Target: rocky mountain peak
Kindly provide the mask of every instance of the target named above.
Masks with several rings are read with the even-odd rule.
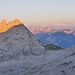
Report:
[[[0,23],[0,33],[4,32],[13,27],[14,26],[21,24],[24,24],[18,19],[16,19],[12,21],[9,21],[8,24],[4,18]]]
[[[6,25],[7,24],[5,19],[3,19],[0,23],[1,24],[5,24]]]
[[[0,61],[4,61],[14,59],[18,59],[18,58],[30,55],[39,55],[45,52],[45,48],[41,42],[37,39],[36,39],[32,33],[22,24],[18,24],[21,23],[20,21],[16,20],[15,19],[12,23],[16,23],[16,26],[12,25],[13,27],[6,31],[7,32],[0,33]],[[11,22],[9,23],[11,24]]]

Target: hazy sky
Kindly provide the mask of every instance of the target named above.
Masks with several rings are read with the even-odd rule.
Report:
[[[0,0],[0,21],[3,19],[7,19],[7,21],[12,20],[16,18],[18,18],[24,22],[26,24],[28,24],[37,23],[35,24],[40,23],[50,23],[59,22],[63,22],[74,23],[75,25],[75,0]]]

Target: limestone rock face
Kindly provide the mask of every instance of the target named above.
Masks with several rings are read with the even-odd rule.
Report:
[[[20,24],[18,25],[13,27],[7,31],[3,33],[0,33],[0,61],[5,61],[15,59],[19,59],[17,58],[24,57],[30,55],[39,55],[44,53],[45,51],[45,49],[41,42],[35,38],[33,34],[22,24]],[[14,20],[13,23],[17,23],[15,24],[21,23],[17,20]],[[11,25],[11,22],[10,23]]]
[[[7,30],[6,20],[4,18],[0,23],[0,32],[2,32],[6,30]]]
[[[3,19],[0,24],[5,24],[6,26],[6,21],[7,20]]]
[[[16,25],[23,24],[19,19],[16,19],[12,21],[9,21],[7,24],[5,19],[3,19],[0,23],[0,33],[4,32]]]

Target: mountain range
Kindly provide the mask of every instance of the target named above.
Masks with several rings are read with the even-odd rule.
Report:
[[[44,43],[49,44],[54,44],[63,48],[66,48],[70,47],[75,44],[75,29],[69,29],[67,28],[59,30],[54,29],[48,26],[49,27],[44,27],[38,26],[40,27],[32,27],[30,30],[38,39]]]
[[[16,20],[13,26],[12,23],[9,29],[5,28],[0,34],[0,75],[75,75],[75,45],[74,45],[69,48],[63,49],[59,47],[57,48],[59,48],[57,51],[56,48],[57,46],[50,44],[47,45],[39,41],[27,28],[24,24],[19,22],[19,20]],[[5,27],[9,27],[7,23]],[[56,50],[52,50],[51,50],[52,48]]]

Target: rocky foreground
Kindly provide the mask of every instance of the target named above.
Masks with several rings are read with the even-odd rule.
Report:
[[[75,52],[73,52],[73,49],[75,49],[75,47],[73,48],[74,47],[67,49],[59,51],[49,51],[42,55],[37,56],[35,55],[25,56],[25,57],[20,59],[7,61],[3,62],[0,62],[0,75],[75,75]]]

